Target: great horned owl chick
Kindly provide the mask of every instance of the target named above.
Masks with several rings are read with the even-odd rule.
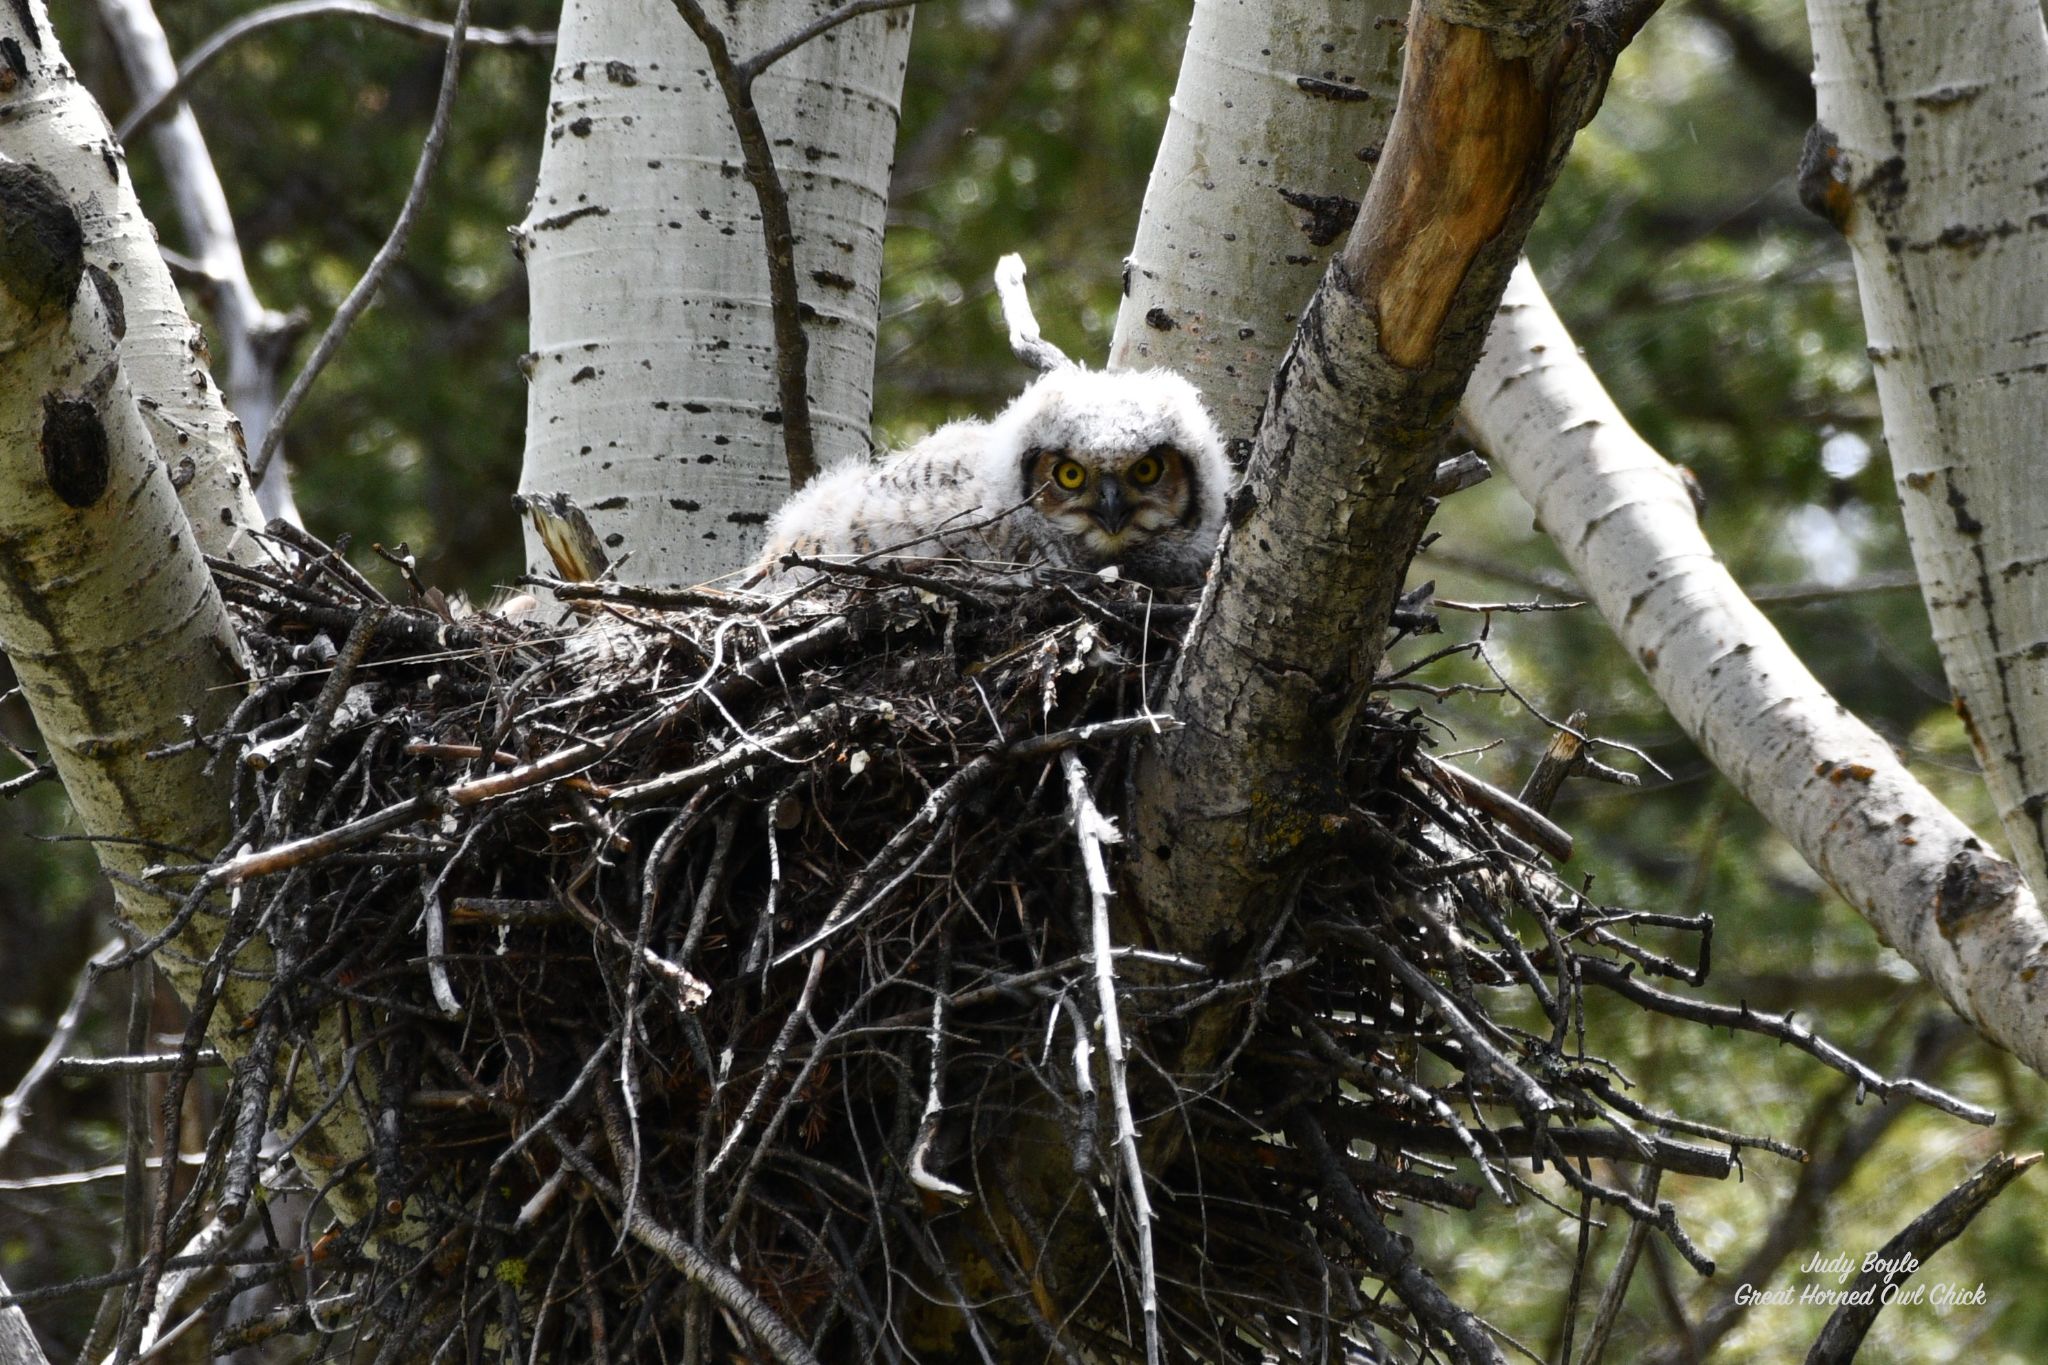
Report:
[[[880,553],[879,559],[965,559],[1009,575],[1044,566],[1092,571],[1114,564],[1132,577],[1158,585],[1198,582],[1216,547],[1230,475],[1220,436],[1192,383],[1167,370],[1091,372],[1066,365],[1039,378],[993,420],[951,422],[907,450],[873,464],[845,465],[818,478],[789,500],[771,522],[759,570],[792,581],[811,576],[808,570],[780,570],[777,561],[787,553],[830,561]]]

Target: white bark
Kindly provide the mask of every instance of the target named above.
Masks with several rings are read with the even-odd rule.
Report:
[[[240,421],[247,449],[260,451],[277,405],[287,317],[262,305],[249,278],[225,192],[193,111],[182,101],[156,121],[149,134],[163,167],[190,252],[208,279],[211,311],[223,344],[227,405]],[[147,102],[176,82],[179,73],[165,32],[149,0],[100,0],[99,10],[120,57],[138,103]],[[263,516],[302,524],[281,452],[256,487]]]
[[[28,1324],[26,1317],[18,1305],[0,1309],[0,1361],[5,1361],[12,1365],[48,1365],[48,1361]],[[10,1292],[4,1279],[0,1279],[0,1296]]]
[[[1820,120],[1840,149],[1844,210],[1836,215],[1853,254],[1898,495],[1946,672],[2017,858],[2038,894],[2048,885],[2048,481],[2040,477],[2040,441],[2048,425],[2048,163],[2048,37],[2037,0],[1995,0],[1970,6],[1967,24],[1940,0],[1809,0]]]
[[[632,553],[622,576],[639,583],[693,584],[743,567],[759,547],[765,519],[788,495],[762,218],[727,107],[702,48],[668,0],[566,0],[560,28],[546,140],[533,206],[517,232],[530,274],[532,343],[528,430],[521,493],[567,492],[590,517],[613,559]],[[852,20],[800,48],[758,77],[753,90],[790,204],[809,344],[810,400],[821,467],[867,455],[884,212],[910,26],[907,11],[883,11]],[[755,0],[706,7],[741,60],[836,8],[826,0]],[[529,527],[528,564],[547,572],[550,563]]]
[[[0,205],[10,229],[0,264],[0,637],[80,825],[93,837],[123,917],[147,935],[168,925],[189,879],[174,879],[163,891],[144,877],[150,866],[212,857],[227,837],[227,770],[207,775],[205,749],[149,756],[220,724],[241,693],[240,645],[200,552],[260,556],[246,529],[258,518],[227,419],[196,351],[196,336],[170,284],[99,111],[66,66],[39,0],[0,8],[0,37],[16,42],[28,68],[0,104],[0,157],[37,166],[82,230],[84,265],[103,262],[111,289],[86,276],[60,297],[24,286],[19,267],[29,200]],[[369,1133],[355,1109],[337,1106],[294,1155],[327,1171],[368,1151]],[[188,1001],[224,926],[219,914],[206,914],[156,961]],[[121,300],[131,344],[142,326],[163,345],[142,355],[167,386],[151,393],[157,423],[146,422],[126,373],[128,346],[117,347],[108,300]],[[330,1012],[316,1025],[315,1062],[293,1069],[296,1113],[313,1113],[343,1045],[342,1019]],[[223,989],[219,1020],[251,1017],[267,992],[264,944],[246,949]],[[332,1191],[329,1206],[350,1215],[366,1210],[375,1191],[358,1176]],[[164,450],[192,453],[193,476],[179,495]],[[213,1040],[230,1059],[247,1049],[247,1036],[220,1028]],[[53,417],[67,438],[53,441]]]
[[[43,0],[27,0],[26,6],[0,6],[0,37],[16,42],[27,63],[27,75],[0,104],[0,154],[45,168],[72,190],[85,233],[87,259],[105,270],[118,289],[126,322],[120,352],[133,384],[150,401],[144,415],[162,457],[183,479],[183,462],[191,460],[191,475],[179,494],[203,550],[221,557],[254,561],[261,552],[246,532],[265,521],[248,486],[240,439],[207,370],[204,348],[157,248],[155,233],[140,209],[123,157],[98,106],[62,58]]]
[[[1362,194],[1398,94],[1406,0],[1197,0],[1167,125],[1149,181],[1110,354],[1111,367],[1177,369],[1203,390],[1234,453],[1242,450],[1256,426],[1275,367]]]
[[[1720,770],[1838,891],[1980,1031],[2048,1075],[2048,926],[2017,870],[1990,852],[1902,766],[1887,743],[1832,699],[1734,583],[1702,535],[1689,497],[1674,469],[1632,430],[1585,363],[1525,263],[1513,278],[1463,406],[1465,425],[1515,484],[1677,720]]]
[[[210,857],[226,836],[221,782],[204,774],[204,750],[151,760],[150,751],[188,738],[192,722],[218,725],[238,693],[233,630],[122,371],[97,289],[86,278],[71,308],[31,313],[27,301],[0,286],[0,638],[81,823],[90,834],[148,841]],[[125,915],[146,930],[166,923],[177,899],[121,881],[114,888]],[[103,865],[131,879],[175,854],[127,843],[102,843],[97,847]],[[68,403],[68,428],[85,432],[69,443],[52,437],[52,399]],[[166,968],[188,988],[196,977],[174,961]],[[71,472],[52,481],[52,459]]]

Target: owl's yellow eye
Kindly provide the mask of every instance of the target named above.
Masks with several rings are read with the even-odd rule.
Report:
[[[1126,473],[1127,481],[1136,486],[1148,486],[1158,481],[1164,471],[1163,461],[1156,457],[1148,454],[1130,466]]]
[[[1053,471],[1054,482],[1061,488],[1069,491],[1078,490],[1086,483],[1086,469],[1076,461],[1066,460],[1056,465]]]

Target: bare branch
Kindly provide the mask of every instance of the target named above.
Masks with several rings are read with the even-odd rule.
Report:
[[[1806,1357],[1808,1365],[1846,1365],[1854,1359],[1881,1306],[1891,1301],[1887,1291],[1909,1278],[1919,1266],[1956,1237],[2010,1184],[2042,1159],[2042,1153],[2017,1156],[2000,1153],[1886,1243],[1845,1293],[1844,1303],[1832,1315]]]
[[[828,31],[865,14],[912,6],[918,0],[850,0],[843,5],[752,55],[739,65],[748,83],[793,51]]]
[[[117,128],[117,138],[124,144],[183,97],[201,74],[236,44],[269,28],[307,18],[336,17],[358,19],[402,33],[446,43],[454,32],[449,24],[394,10],[367,0],[287,0],[236,18],[202,41],[178,67],[172,83],[140,98]],[[555,33],[516,26],[510,29],[470,28],[463,37],[464,46],[522,49],[545,49],[554,47]]]
[[[818,473],[808,390],[808,339],[802,323],[796,274],[794,235],[787,194],[774,163],[771,146],[753,99],[751,64],[735,62],[722,31],[708,19],[699,0],[672,0],[677,11],[702,43],[724,97],[742,150],[744,174],[755,193],[762,215],[776,347],[776,365],[785,451],[792,490],[803,486]]]
[[[114,940],[97,951],[82,970],[70,1000],[54,1025],[43,1049],[17,1083],[13,1092],[0,1102],[0,1156],[4,1154],[22,1128],[22,1118],[37,1086],[53,1069],[61,1070],[61,1055],[70,1045],[82,1018],[85,1005],[101,966],[119,954],[122,945]]]
[[[461,50],[472,0],[458,0],[434,112],[405,202],[389,234],[364,273],[342,303],[276,411],[273,423],[251,465],[252,475],[259,483],[279,444],[285,426],[358,317],[366,309],[388,268],[401,256],[424,202],[426,189],[436,169],[446,139],[460,68]]]

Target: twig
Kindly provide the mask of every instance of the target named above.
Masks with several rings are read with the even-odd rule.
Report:
[[[1525,805],[1518,799],[1472,775],[1419,753],[1417,757],[1425,771],[1438,778],[1453,796],[1465,804],[1481,811],[1536,845],[1558,862],[1569,862],[1575,845],[1572,836],[1545,816]]]
[[[1455,1343],[1462,1358],[1477,1365],[1504,1365],[1504,1358],[1488,1335],[1484,1323],[1449,1297],[1414,1257],[1406,1241],[1387,1228],[1339,1166],[1336,1155],[1317,1124],[1305,1111],[1295,1110],[1286,1125],[1290,1138],[1322,1168],[1324,1193],[1331,1199],[1376,1273],[1400,1298],[1420,1324]]]
[[[1856,1081],[1860,1087],[1887,1099],[1898,1093],[1975,1124],[1989,1126],[1997,1120],[1994,1112],[1971,1104],[1912,1077],[1888,1079],[1837,1048],[1792,1017],[1691,999],[1654,988],[1633,977],[1632,969],[1595,957],[1579,958],[1584,979],[1660,1013],[1705,1024],[1758,1033],[1796,1047]]]
[[[1889,1289],[1909,1278],[1923,1263],[1961,1233],[2010,1183],[2042,1159],[2042,1153],[2023,1155],[1998,1154],[1884,1244],[1846,1292],[1842,1305],[1833,1313],[1806,1356],[1807,1365],[1849,1365],[1881,1308],[1891,1301]]]
[[[59,1058],[56,1069],[58,1075],[85,1077],[132,1074],[151,1074],[167,1072],[185,1064],[186,1059],[179,1054],[147,1054],[101,1058]],[[197,1065],[203,1067],[216,1067],[225,1064],[222,1055],[214,1048],[208,1047],[200,1050],[195,1060]]]
[[[743,170],[760,206],[766,250],[771,311],[776,345],[776,368],[785,452],[791,489],[801,488],[817,474],[807,377],[808,341],[802,323],[796,277],[794,235],[787,195],[775,166],[769,139],[753,101],[753,72],[733,58],[722,31],[710,21],[698,0],[671,0],[681,16],[703,45],[713,74],[723,93],[742,153]]]
[[[1108,905],[1112,893],[1103,851],[1106,845],[1122,841],[1121,832],[1098,811],[1088,790],[1087,775],[1077,755],[1070,749],[1060,752],[1075,833],[1082,857],[1089,897],[1091,932],[1091,959],[1116,1129],[1115,1139],[1122,1157],[1139,1247],[1140,1305],[1144,1326],[1147,1365],[1158,1365],[1161,1357],[1157,1279],[1152,1230],[1153,1217],[1129,1094],[1126,1055],[1118,1000]]]
[[[452,24],[435,108],[408,193],[394,224],[367,269],[343,301],[305,364],[279,404],[257,455],[251,462],[251,476],[260,483],[288,422],[357,319],[367,307],[387,271],[403,253],[445,144],[460,67],[461,52],[472,0],[457,0],[456,14]]]
[[[785,56],[828,31],[864,14],[914,5],[918,0],[849,0],[837,8],[750,56],[740,65],[750,82]]]
[[[245,14],[220,28],[196,46],[180,65],[173,83],[140,102],[123,118],[115,137],[123,144],[184,96],[199,76],[234,45],[268,28],[306,18],[335,16],[358,19],[403,33],[446,43],[452,33],[451,25],[398,11],[364,0],[291,0]],[[463,35],[464,46],[543,50],[555,46],[555,33],[516,27],[509,29],[474,28]]]
[[[766,757],[782,757],[779,751],[797,742],[815,741],[841,721],[845,709],[838,703],[830,703],[762,738],[743,735],[723,752],[693,767],[611,790],[605,801],[610,808],[622,809],[685,796]],[[803,762],[808,760],[784,759],[788,762]],[[864,713],[855,713],[855,721]]]
[[[69,1001],[57,1020],[42,1050],[0,1105],[0,1156],[4,1154],[22,1129],[22,1119],[37,1087],[54,1070],[63,1073],[62,1053],[69,1046],[79,1026],[92,987],[104,965],[120,954],[123,946],[117,939],[102,946],[89,960],[80,974]]]
[[[685,1278],[705,1291],[751,1331],[782,1365],[819,1365],[814,1355],[787,1322],[772,1311],[738,1276],[691,1243],[654,1220],[643,1211],[636,1209],[626,1212],[627,1230],[634,1238],[669,1261]],[[588,1184],[625,1212],[620,1190],[602,1175],[581,1150],[558,1135],[550,1135],[558,1153]]]
[[[1638,1260],[1651,1230],[1649,1224],[1639,1220],[1631,1220],[1621,1250],[1596,1310],[1583,1352],[1579,1357],[1579,1365],[1599,1365],[1622,1307]],[[1648,1204],[1655,1199],[1662,1174],[1662,1168],[1653,1166],[1643,1171],[1636,1197]]]

